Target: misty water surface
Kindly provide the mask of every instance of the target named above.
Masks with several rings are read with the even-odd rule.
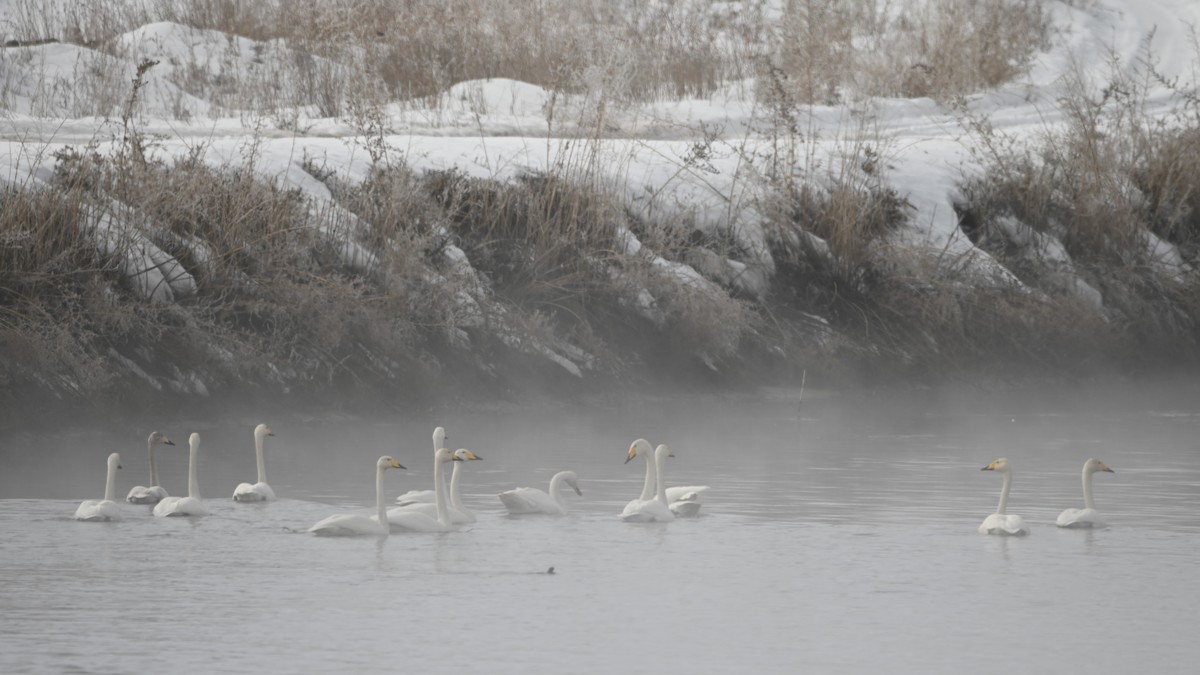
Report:
[[[1194,640],[1200,500],[1200,400],[1150,390],[1081,398],[1075,393],[1034,401],[1026,397],[922,391],[814,397],[797,406],[795,390],[760,395],[615,401],[582,411],[550,407],[518,413],[443,410],[392,420],[285,422],[232,415],[229,420],[162,425],[179,445],[159,450],[160,473],[170,494],[185,494],[187,432],[203,434],[199,484],[212,515],[194,520],[151,518],[148,507],[124,506],[124,521],[108,524],[71,521],[78,501],[102,496],[106,454],[122,452],[118,495],[147,479],[144,427],[105,432],[7,433],[0,437],[0,671],[118,673],[148,670],[187,672],[630,672],[819,672],[824,673],[1191,672],[1200,655]],[[468,447],[485,458],[466,467],[465,492],[479,522],[446,535],[397,534],[385,539],[318,539],[301,532],[324,516],[374,504],[374,459],[387,452],[410,468],[386,474],[387,497],[431,484],[431,428],[445,424],[451,447]],[[701,518],[644,526],[620,522],[615,515],[640,491],[643,465],[623,462],[629,443],[638,436],[673,445],[668,484],[708,484]],[[521,484],[541,487],[563,467],[577,470],[584,493],[567,518],[506,517],[495,493]],[[1052,522],[1062,508],[1082,506],[1078,469],[1089,455],[1101,458],[1118,471],[1096,477],[1096,500],[1112,527],[1095,532],[1058,530]],[[1019,540],[979,535],[975,528],[995,507],[1001,479],[978,468],[1002,455],[1016,465],[1009,512],[1023,514],[1033,533]],[[281,500],[264,506],[230,502],[233,486],[254,476],[251,428],[269,421],[278,435],[267,443],[267,476]]]

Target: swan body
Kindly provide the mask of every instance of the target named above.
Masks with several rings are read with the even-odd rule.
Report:
[[[263,451],[263,444],[265,436],[274,436],[272,430],[265,424],[258,424],[254,431],[254,437],[257,466],[257,481],[254,485],[244,482],[239,484],[235,489],[232,497],[234,501],[245,502],[271,501],[276,499],[275,493],[265,480],[265,467]]]
[[[665,461],[670,452],[656,453],[645,439],[637,439],[631,445],[627,454],[626,463],[641,455],[645,457],[647,470],[642,495],[628,503],[620,516],[622,520],[629,522],[671,522],[675,516],[668,504],[664,486],[660,477],[665,468]]]
[[[1022,536],[1028,534],[1029,530],[1025,525],[1021,516],[1006,513],[1007,500],[1011,486],[1011,468],[1006,458],[999,458],[981,469],[985,471],[995,471],[1003,474],[1004,480],[1000,499],[996,512],[988,516],[979,526],[978,531],[983,534]]]
[[[208,515],[208,510],[201,500],[198,486],[197,469],[197,464],[200,441],[199,433],[192,433],[189,437],[189,485],[187,497],[166,497],[156,504],[153,511],[153,515],[159,517],[173,517],[186,516],[199,517]]]
[[[666,488],[666,495],[668,502],[673,504],[682,501],[698,501],[700,493],[710,489],[710,486],[703,485],[701,486],[675,486]]]
[[[500,493],[498,497],[505,506],[509,514],[517,515],[526,514],[566,515],[568,509],[560,494],[560,487],[564,483],[573,488],[577,495],[582,496],[576,473],[572,471],[560,471],[551,478],[547,493],[535,488],[522,487]]]
[[[468,461],[483,459],[468,449],[460,448],[453,453],[462,461],[454,464],[451,474],[449,494],[449,501],[447,509],[451,523],[456,525],[474,523],[476,518],[473,512],[465,506],[462,500],[460,490],[460,469]],[[432,501],[406,501],[392,510],[400,510],[423,513],[432,518],[437,519],[436,502],[436,493],[432,490],[421,491],[430,495]]]
[[[149,486],[135,486],[129,492],[126,498],[126,502],[142,504],[155,504],[168,496],[167,492],[159,484],[155,460],[155,446],[160,444],[174,446],[175,444],[165,435],[156,431],[150,434],[147,441],[149,455],[150,477]]]
[[[120,519],[119,505],[113,500],[115,491],[116,471],[122,468],[120,464],[120,458],[118,453],[111,453],[107,460],[107,470],[105,494],[103,500],[85,500],[78,506],[73,518],[77,520],[88,521],[112,521]]]
[[[675,517],[694,517],[698,516],[701,506],[699,499],[699,493],[709,489],[709,486],[678,486],[669,488],[663,487],[666,501]],[[661,443],[655,450],[655,459],[658,466],[665,466],[665,458],[675,456],[668,446]],[[663,483],[661,468],[658,472],[658,482]],[[664,454],[664,460],[660,463],[658,459],[660,453]]]
[[[434,469],[435,497],[435,516],[402,507],[393,508],[384,514],[381,512],[381,523],[384,516],[392,529],[422,532],[443,532],[451,530],[453,524],[446,501],[445,488],[443,476],[443,465],[452,461],[463,461],[463,459],[446,448],[439,448],[435,453]]]
[[[1116,473],[1103,462],[1094,458],[1090,458],[1083,464],[1082,480],[1084,499],[1084,509],[1069,508],[1060,513],[1056,521],[1057,527],[1080,529],[1084,528],[1105,527],[1104,522],[1095,508],[1092,492],[1092,476],[1098,472]]]
[[[426,490],[411,490],[397,497],[395,502],[399,506],[405,506],[416,503],[421,503],[436,504],[435,491],[431,489]],[[437,450],[445,446],[445,441],[448,437],[444,427],[439,426],[434,429],[432,436],[434,453],[436,454]],[[458,465],[455,465],[455,476],[456,474]]]
[[[405,469],[391,456],[381,456],[376,463],[376,505],[377,513],[374,517],[355,514],[337,514],[326,518],[314,524],[308,531],[316,536],[387,536],[390,530],[387,524],[383,495],[383,473],[390,468]]]

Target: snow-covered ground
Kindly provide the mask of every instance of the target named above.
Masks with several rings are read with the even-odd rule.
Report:
[[[119,39],[129,58],[117,59],[84,47],[60,42],[0,49],[0,180],[19,185],[47,179],[59,148],[95,144],[101,153],[115,146],[122,134],[119,111],[138,62],[149,57],[161,63],[150,71],[134,120],[161,156],[181,156],[199,149],[210,165],[236,167],[252,160],[255,171],[283,185],[299,188],[318,204],[333,199],[327,186],[304,168],[316,165],[352,181],[365,177],[373,162],[399,160],[418,170],[454,168],[472,176],[504,179],[535,172],[578,169],[620,194],[632,209],[650,219],[687,215],[697,228],[722,232],[738,245],[720,277],[749,297],[762,296],[774,270],[759,209],[764,184],[750,159],[767,151],[766,110],[753,99],[753,82],[733,82],[708,98],[600,108],[593,97],[558,95],[542,87],[506,79],[456,83],[436,101],[396,101],[381,106],[378,117],[360,115],[321,116],[317,106],[300,102],[285,113],[231,108],[230,88],[291,93],[281,64],[303,57],[279,42],[263,43],[169,23],[155,23],[135,29]],[[975,172],[968,133],[952,110],[929,99],[889,99],[843,107],[813,106],[802,120],[805,141],[797,169],[811,181],[833,180],[862,163],[862,139],[882,154],[880,177],[914,207],[902,242],[970,260],[984,278],[1014,279],[969,241],[959,228],[953,204],[965,175]],[[1057,102],[1070,72],[1102,86],[1117,67],[1133,69],[1151,35],[1157,70],[1188,88],[1196,81],[1196,43],[1192,27],[1200,24],[1200,2],[1189,0],[1086,0],[1045,3],[1053,18],[1053,45],[1021,80],[968,97],[969,109],[1009,136],[1033,138],[1063,121]],[[12,37],[12,20],[23,0],[0,0],[0,36]],[[1179,105],[1171,90],[1157,86],[1148,100],[1150,114]],[[707,283],[695,269],[659,258],[659,263],[682,278]],[[339,77],[352,76],[345,64],[313,63],[313,69]],[[197,83],[188,94],[171,81],[185,66]],[[349,240],[343,250],[354,266],[371,264]],[[1152,239],[1166,261],[1179,259],[1168,243]],[[628,251],[642,248],[627,232]],[[708,152],[697,158],[697,142]]]

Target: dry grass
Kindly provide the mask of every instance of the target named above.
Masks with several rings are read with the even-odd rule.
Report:
[[[178,63],[171,77],[178,86],[229,111],[241,109],[284,115],[295,106],[314,106],[323,115],[343,116],[354,106],[431,97],[464,80],[505,77],[541,85],[555,92],[593,95],[611,106],[634,102],[708,96],[721,89],[774,73],[785,81],[789,96],[804,103],[827,103],[873,96],[931,96],[942,100],[1011,80],[1023,72],[1032,56],[1047,45],[1050,24],[1039,0],[932,0],[904,3],[845,0],[788,0],[779,13],[765,0],[718,4],[702,0],[600,3],[571,0],[498,3],[481,0],[367,0],[346,4],[306,1],[202,0],[188,3],[148,0],[139,3],[113,2],[67,3],[52,12],[41,12],[39,3],[18,3],[13,29],[20,41],[52,38],[81,44],[122,56],[113,38],[153,21],[170,21],[259,41],[263,72],[252,76],[231,63],[214,76],[208,62]],[[295,51],[295,58],[280,60],[271,57],[276,39]],[[83,73],[73,89],[87,90],[89,76]],[[111,76],[97,92],[113,91]],[[771,88],[760,88],[759,97],[770,98]]]
[[[1196,346],[1200,318],[1195,300],[1200,288],[1196,272],[1200,222],[1195,209],[1200,188],[1200,154],[1194,153],[1199,125],[1189,93],[1181,90],[1183,104],[1171,115],[1148,114],[1145,99],[1155,78],[1149,42],[1142,60],[1127,70],[1114,62],[1110,81],[1097,84],[1078,74],[1068,82],[1070,93],[1061,100],[1068,123],[1059,131],[1047,132],[1036,146],[1019,146],[990,128],[985,119],[965,118],[977,131],[977,154],[987,173],[967,183],[963,212],[968,233],[1018,273],[1026,283],[1053,295],[1062,296],[1061,265],[1032,255],[995,227],[1001,219],[1010,218],[1060,243],[1071,258],[1074,273],[1102,293],[1106,330],[1129,359],[1153,358],[1149,350],[1184,356]],[[1175,250],[1164,255],[1163,247],[1150,244],[1156,236]]]

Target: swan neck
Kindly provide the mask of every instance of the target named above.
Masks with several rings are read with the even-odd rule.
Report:
[[[195,499],[200,499],[200,494],[198,486],[197,466],[198,454],[198,444],[192,444],[189,451],[188,496]]]
[[[159,485],[158,476],[156,468],[154,441],[148,439],[149,468],[150,466],[150,481],[149,486],[154,487]]]
[[[384,501],[384,467],[377,464],[376,477],[376,501],[378,522],[384,526],[385,534],[388,530],[388,521]]]
[[[561,506],[565,505],[559,493],[560,487],[565,475],[565,472],[558,472],[551,478],[548,489],[550,496]]]
[[[258,483],[265,483],[265,465],[263,453],[263,437],[259,434],[255,434],[255,446],[257,466]]]
[[[461,499],[460,490],[460,469],[464,462],[455,462],[452,470],[450,482],[450,504],[456,509],[465,513]]]
[[[654,460],[656,477],[657,491],[655,497],[664,504],[668,504],[665,489],[665,473],[666,453],[660,453],[656,452]]]
[[[655,496],[656,484],[656,474],[653,457],[651,456],[646,456],[646,466],[644,486],[639,500],[646,501],[651,499]]]
[[[1002,515],[1006,513],[1006,507],[1011,485],[1011,472],[1006,471],[1004,474],[1004,479],[999,502],[996,513]]]
[[[447,509],[444,480],[443,462],[435,459],[434,473],[435,489],[435,501],[437,517],[438,522],[445,526],[449,525],[449,518]]]
[[[107,467],[106,484],[104,500],[109,501],[113,501],[115,496],[116,470],[112,462],[110,462]]]
[[[1095,509],[1092,488],[1092,482],[1093,472],[1090,472],[1085,469],[1082,476],[1082,483],[1085,508],[1091,509]]]

